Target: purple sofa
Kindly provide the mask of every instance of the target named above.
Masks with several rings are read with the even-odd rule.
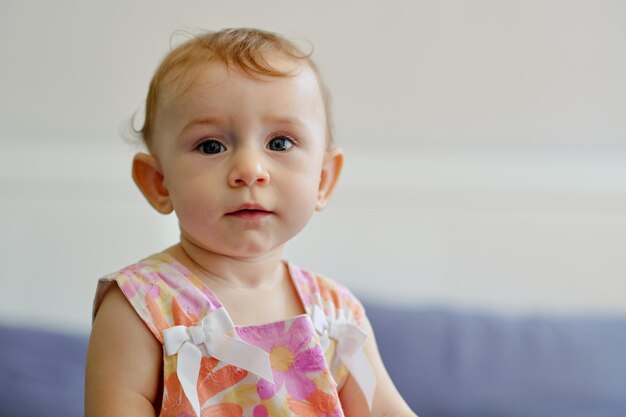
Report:
[[[626,316],[543,315],[515,316],[490,312],[388,305],[365,302],[366,309],[376,332],[380,352],[396,385],[412,408],[422,417],[626,417]],[[87,336],[63,334],[45,330],[0,326],[0,417],[78,417],[83,415],[83,383]]]

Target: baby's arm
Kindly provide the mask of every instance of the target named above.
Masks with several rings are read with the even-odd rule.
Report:
[[[398,392],[394,385],[385,368],[379,353],[372,328],[366,316],[363,321],[363,328],[369,335],[364,349],[377,378],[377,384],[372,406],[372,412],[369,411],[365,398],[362,392],[354,379],[349,376],[342,389],[339,394],[341,403],[346,417],[361,417],[365,416],[380,417],[416,417]]]
[[[131,417],[156,416],[155,405],[160,399],[160,387],[159,383],[162,372],[162,347],[146,327],[126,299],[117,285],[113,284],[105,296],[95,318],[91,334],[87,356],[85,390],[85,417]]]

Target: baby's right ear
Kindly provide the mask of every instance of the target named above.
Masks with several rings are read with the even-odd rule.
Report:
[[[159,212],[163,214],[168,214],[172,212],[173,208],[168,191],[164,183],[164,177],[157,159],[152,155],[144,153],[137,153],[133,159],[132,170],[132,175],[136,184],[150,204]]]

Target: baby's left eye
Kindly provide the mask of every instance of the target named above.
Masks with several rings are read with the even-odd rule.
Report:
[[[291,148],[294,144],[293,140],[286,136],[278,136],[273,138],[268,142],[267,147],[269,150],[282,152],[287,150]]]

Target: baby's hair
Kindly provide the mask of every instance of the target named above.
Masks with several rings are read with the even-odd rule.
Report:
[[[240,69],[253,78],[270,77],[289,77],[296,74],[292,71],[282,71],[271,65],[268,59],[269,55],[276,54],[296,62],[303,62],[311,68],[316,75],[325,109],[327,128],[326,126],[327,143],[333,143],[331,106],[330,93],[323,80],[320,71],[311,58],[311,53],[305,54],[292,42],[277,34],[257,29],[240,28],[229,29],[197,35],[171,50],[165,57],[157,69],[151,81],[146,101],[145,120],[142,128],[134,131],[140,136],[147,148],[151,149],[155,118],[160,96],[164,87],[174,85],[178,94],[183,94],[192,84],[196,69],[203,64],[217,61],[227,66]]]

